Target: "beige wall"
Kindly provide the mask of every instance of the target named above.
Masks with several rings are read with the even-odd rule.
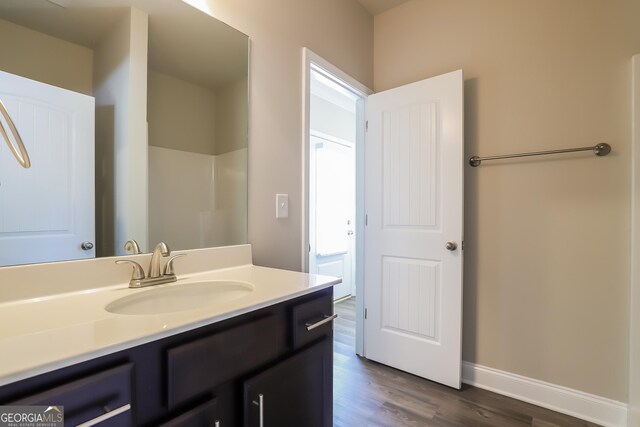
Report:
[[[204,87],[149,69],[148,78],[148,111],[149,145],[209,155],[215,154],[216,109],[214,92]]]
[[[478,168],[465,168],[465,277],[463,359],[476,363],[623,401],[627,401],[630,171],[630,56],[640,51],[640,2],[632,0],[543,0],[532,2],[505,0],[415,0],[375,17],[374,90],[379,91],[457,69],[465,72],[465,156],[494,154],[589,145],[604,141],[612,144],[614,152],[605,159],[583,154],[489,163]]]
[[[92,87],[93,71],[93,51],[88,48],[62,40],[28,28],[0,19],[0,69],[7,72],[52,85],[85,94],[91,95],[93,91]]]
[[[302,262],[302,102],[302,47],[306,46],[367,85],[372,85],[372,18],[355,0],[278,0],[268,1],[242,0],[186,0],[245,33],[251,38],[250,78],[249,87],[251,101],[249,115],[249,197],[248,238],[253,247],[254,263],[261,265],[299,270]],[[275,220],[275,193],[287,193],[290,197],[289,219]]]
[[[215,141],[215,155],[222,154],[246,148],[248,143],[248,79],[244,77],[225,86],[216,90],[216,118]]]

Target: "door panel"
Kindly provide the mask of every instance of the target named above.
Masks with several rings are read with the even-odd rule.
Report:
[[[439,322],[439,306],[437,302],[440,289],[440,263],[426,260],[406,258],[388,257],[384,256],[383,260],[382,287],[383,298],[382,313],[382,328],[387,332],[398,334],[408,334],[418,339],[438,342]]]
[[[367,103],[368,130],[365,157],[365,210],[369,219],[365,231],[365,306],[368,310],[365,325],[365,357],[456,388],[460,388],[461,354],[462,273],[463,182],[463,83],[461,70],[369,96]],[[447,241],[456,242],[459,249],[450,251],[445,248]]]
[[[95,249],[83,250],[80,245],[85,241],[94,242],[94,98],[0,71],[0,98],[4,102],[20,133],[31,158],[32,167],[24,170],[15,160],[4,143],[0,143],[0,228],[0,265],[7,265],[95,257]]]
[[[438,141],[436,133],[436,116],[437,106],[433,103],[423,103],[389,111],[382,111],[383,129],[383,186],[384,228],[425,229],[433,229],[438,227],[439,211],[438,162]]]

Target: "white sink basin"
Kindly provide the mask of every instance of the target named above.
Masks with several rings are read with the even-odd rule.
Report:
[[[252,284],[246,282],[232,281],[207,281],[184,284],[179,283],[155,288],[151,287],[147,290],[115,300],[105,307],[106,311],[117,314],[132,315],[149,315],[176,312],[204,307],[208,305],[218,305],[241,298],[252,292],[254,288]]]

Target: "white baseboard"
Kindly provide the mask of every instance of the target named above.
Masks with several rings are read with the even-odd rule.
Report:
[[[624,427],[628,425],[627,416],[627,404],[576,390],[503,371],[463,361],[462,372],[462,382],[503,395],[595,423],[609,427]]]

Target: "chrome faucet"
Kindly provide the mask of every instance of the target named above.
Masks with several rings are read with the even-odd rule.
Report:
[[[145,276],[144,268],[137,262],[130,260],[120,260],[114,261],[118,264],[122,264],[127,263],[132,265],[133,269],[132,276],[129,285],[130,288],[138,288],[155,285],[174,282],[177,280],[173,264],[174,260],[179,257],[187,255],[185,254],[179,254],[169,258],[164,267],[163,273],[161,275],[161,258],[170,256],[170,249],[166,243],[160,242],[155,248],[152,254],[149,270],[149,274]]]
[[[161,270],[160,266],[161,262],[161,257],[165,257],[170,256],[170,250],[166,243],[161,242],[156,245],[153,251],[152,256],[150,263],[149,269],[148,278],[157,278],[161,276]]]

